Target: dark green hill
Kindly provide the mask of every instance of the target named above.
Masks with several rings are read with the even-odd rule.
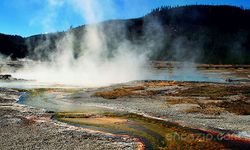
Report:
[[[28,53],[26,44],[25,43],[25,39],[20,36],[14,35],[16,36],[1,34],[0,32],[0,50],[1,54],[8,56],[11,56],[13,58],[21,58],[25,57]]]
[[[203,63],[232,64],[250,64],[250,10],[245,10],[238,7],[228,6],[217,6],[195,5],[193,6],[185,6],[172,8],[170,7],[164,7],[153,10],[152,12],[141,18],[126,20],[116,20],[106,21],[98,24],[98,26],[104,30],[103,34],[106,38],[109,51],[108,55],[112,56],[112,52],[124,42],[124,39],[132,45],[136,45],[135,50],[144,50],[151,49],[150,58],[152,60],[187,61]],[[37,35],[26,38],[22,38],[18,36],[9,36],[0,34],[0,52],[6,55],[10,55],[14,58],[21,58],[26,56],[37,59],[46,59],[48,56],[56,47],[55,42],[64,37],[66,33],[71,32],[74,38],[74,48],[76,57],[83,44],[82,35],[85,35],[86,25],[68,30],[67,32],[52,33],[50,34]]]

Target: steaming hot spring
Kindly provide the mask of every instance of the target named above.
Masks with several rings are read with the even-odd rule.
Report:
[[[45,29],[49,31],[57,17],[62,13],[67,13],[66,5],[74,10],[86,24],[75,28],[71,27],[66,31],[36,35],[25,38],[0,34],[0,52],[2,44],[5,53],[11,53],[9,57],[0,55],[0,149],[32,149],[36,148],[53,149],[150,149],[250,149],[250,65],[247,64],[249,56],[249,20],[249,10],[227,6],[186,6],[174,8],[164,7],[154,10],[149,14],[139,18],[124,20],[110,20],[99,23],[105,12],[115,18],[125,9],[121,8],[112,10],[115,1],[77,0],[46,0],[49,6],[45,13],[41,13],[42,19],[38,19],[28,24],[37,24],[41,22]],[[134,7],[131,0],[127,6]],[[9,42],[2,41],[6,35]],[[240,17],[233,19],[241,13],[245,14]],[[221,21],[228,18],[230,23]],[[117,1],[125,5],[127,1]],[[31,11],[27,6],[24,12]],[[199,64],[201,63],[218,63],[216,64]],[[63,8],[60,14],[56,11]],[[5,51],[9,44],[10,49]],[[66,20],[60,19],[61,23]]]

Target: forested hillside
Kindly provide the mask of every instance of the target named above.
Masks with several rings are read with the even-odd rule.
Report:
[[[103,34],[106,38],[107,45],[110,53],[126,40],[135,45],[141,45],[146,48],[151,50],[149,56],[151,60],[184,61],[191,61],[200,63],[233,64],[250,64],[250,10],[246,10],[238,7],[228,6],[217,6],[195,5],[194,6],[170,7],[164,7],[153,10],[152,12],[140,18],[125,20],[111,20],[100,23],[96,26],[103,29]],[[86,31],[86,24],[69,30],[65,32],[62,32],[30,36],[32,37],[23,38],[19,36],[9,36],[0,34],[0,52],[5,55],[9,55],[13,58],[22,58],[27,56],[36,59],[47,59],[50,52],[56,48],[57,41],[63,38],[69,32],[74,38],[73,47],[77,58],[77,54],[84,44],[82,38]]]

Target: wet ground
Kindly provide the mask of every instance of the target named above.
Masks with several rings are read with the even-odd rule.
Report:
[[[110,134],[78,127],[73,126],[59,122],[54,121],[52,117],[54,113],[47,111],[43,109],[33,108],[28,106],[17,104],[16,102],[19,98],[20,92],[16,90],[4,89],[0,89],[1,96],[0,109],[0,149],[6,150],[19,149],[42,149],[46,150],[51,149],[59,150],[64,149],[104,149],[108,149],[112,150],[117,149],[140,149],[141,144],[134,139],[126,136],[117,136]]]
[[[178,70],[161,69],[151,72],[151,80],[141,81],[137,81],[97,88],[75,87],[71,86],[51,85],[30,81],[10,79],[1,81],[0,100],[1,104],[0,108],[1,118],[0,124],[1,128],[0,143],[5,149],[40,148],[42,147],[52,149],[62,148],[87,149],[139,149],[141,148],[152,149],[234,149],[238,148],[245,149],[250,147],[250,88],[249,77],[250,71],[247,69],[240,68],[238,69],[206,69],[190,71],[185,75],[182,69]],[[25,142],[29,137],[36,137],[29,141]],[[11,137],[12,133],[16,134],[17,138]],[[174,81],[165,81],[168,79],[174,79]],[[69,144],[63,144],[66,140]],[[164,79],[164,81],[154,79]],[[37,132],[36,136],[33,133]]]
[[[61,89],[55,88],[43,89],[45,88],[23,90],[26,94],[24,100],[18,102],[24,104],[38,108],[45,108],[48,110],[56,112],[55,118],[61,121],[85,128],[88,128],[120,135],[128,135],[140,139],[144,143],[146,148],[163,148],[170,149],[171,146],[176,147],[198,149],[205,148],[207,149],[244,147],[249,146],[248,141],[250,130],[249,125],[250,121],[249,112],[250,85],[246,84],[224,83],[184,82],[170,81],[138,81],[124,84],[115,85],[101,88],[92,88],[90,89],[82,88]],[[175,134],[182,138],[181,145],[179,139],[172,138]],[[235,136],[241,140],[240,144],[234,141]],[[205,138],[212,135],[213,139]],[[228,140],[221,140],[221,138],[225,138]]]

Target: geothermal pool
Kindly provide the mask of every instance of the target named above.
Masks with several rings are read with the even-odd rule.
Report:
[[[84,98],[84,91],[87,89],[53,89],[31,89],[23,93],[18,103],[23,104],[56,112],[53,118],[56,121],[64,122],[72,125],[94,130],[115,134],[117,136],[130,136],[144,143],[146,149],[154,149],[179,147],[180,148],[202,147],[211,148],[211,147],[218,148],[224,148],[223,144],[212,139],[206,138],[208,135],[204,132],[201,131],[183,127],[176,124],[152,118],[145,117],[142,115],[119,110],[113,108],[105,107],[99,103],[81,103],[81,98]],[[191,147],[189,143],[193,143]]]
[[[226,83],[228,78],[229,79],[240,80],[245,79],[249,79],[250,71],[245,69],[241,70],[241,69],[237,70],[223,69],[222,70],[218,69],[206,69],[208,70],[191,68],[189,69],[182,70],[168,69],[151,69],[151,70],[141,74],[144,74],[144,77],[140,80],[157,80],[178,81],[184,81],[205,82]],[[98,86],[98,83],[93,85],[83,85],[67,84],[48,82],[44,82],[32,80],[2,80],[1,82],[0,80],[1,86],[1,87],[12,88],[22,89],[43,88],[94,88],[102,86],[107,86],[112,85],[112,83],[108,83],[102,84]],[[8,72],[6,73],[0,73],[3,74],[13,74]],[[16,73],[12,76],[15,78]],[[125,81],[128,82],[130,81]]]
[[[146,117],[142,114],[138,114],[129,110],[120,110],[119,107],[111,107],[117,104],[106,105],[113,102],[104,102],[108,100],[100,100],[100,99],[86,94],[89,89],[96,90],[110,87],[94,87],[46,83],[34,81],[18,80],[11,81],[1,81],[1,87],[18,89],[23,92],[19,99],[18,103],[55,112],[54,120],[69,123],[67,124],[104,132],[112,133],[118,136],[123,135],[128,135],[142,141],[147,149],[170,148],[176,147],[183,148],[195,148],[199,147],[208,148],[225,148],[223,141],[216,141],[216,139],[206,138],[208,134],[202,131],[186,127],[183,127],[177,124],[155,118]],[[187,81],[201,82],[226,83],[226,78],[232,78],[236,80],[246,79],[249,75],[249,71],[222,70],[189,70],[189,71],[165,69],[152,69],[150,73],[149,71],[145,80],[164,80]],[[128,81],[127,85],[131,85]]]

